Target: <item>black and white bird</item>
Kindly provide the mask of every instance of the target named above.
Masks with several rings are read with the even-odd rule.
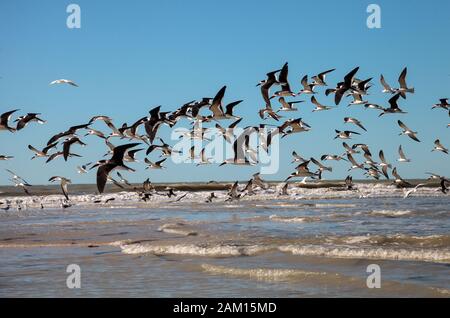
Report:
[[[312,77],[313,82],[312,84],[316,86],[327,86],[327,84],[325,81],[326,76],[330,73],[334,71],[335,71],[335,69],[331,69],[320,73],[319,74]]]
[[[388,101],[390,105],[390,107],[388,108],[381,108],[382,112],[382,113],[379,114],[379,118],[380,117],[386,114],[406,114],[406,112],[405,112],[399,108],[398,104],[398,100],[400,96],[400,94],[396,94]]]
[[[314,95],[313,97],[312,95],[311,100],[311,104],[312,102],[315,106],[315,109],[312,110],[312,112],[315,112],[328,110],[333,109],[333,107],[327,106],[325,106],[318,102]]]
[[[351,139],[352,134],[360,135],[360,133],[352,131],[343,131],[335,130],[336,134],[337,134],[334,139]]]
[[[68,184],[70,184],[73,182],[69,179],[64,177],[58,176],[54,176],[50,178],[49,181],[50,182],[54,183],[55,182],[60,182],[60,184],[64,197],[65,195],[66,200],[69,200],[68,189]]]
[[[406,126],[402,121],[398,120],[398,125],[404,130],[398,135],[405,135],[411,138],[412,139],[417,142],[421,142],[420,141],[417,137],[417,132],[415,132]]]
[[[407,163],[412,161],[405,156],[407,155],[405,155],[401,145],[400,144],[398,151],[400,158],[396,160],[399,162]]]
[[[446,154],[448,154],[448,149],[444,147],[441,143],[439,139],[438,139],[434,141],[434,145],[435,145],[432,151],[438,151],[442,152]]]
[[[4,113],[1,115],[0,116],[0,131],[4,130],[8,130],[10,132],[14,132],[17,130],[13,127],[10,127],[9,124],[12,114],[13,114],[19,110],[17,109],[15,110],[9,111]]]
[[[123,145],[114,148],[112,157],[108,160],[100,165],[97,171],[97,186],[99,193],[103,193],[104,189],[110,173],[112,171],[115,169],[123,169],[134,172],[135,170],[131,168],[126,166],[123,161],[124,156],[126,151],[131,148],[135,147],[139,145],[139,143],[132,143]]]
[[[61,84],[67,84],[75,87],[79,87],[78,86],[74,81],[66,79],[57,79],[59,80],[55,80],[50,83],[50,85]]]
[[[19,131],[26,127],[30,122],[36,122],[40,124],[44,124],[47,122],[38,117],[41,114],[37,113],[28,113],[27,115],[18,117],[15,121],[16,122],[17,122],[16,130]]]
[[[359,127],[365,131],[367,131],[367,130],[358,119],[350,117],[345,117],[344,119],[344,123],[350,123],[354,124]]]

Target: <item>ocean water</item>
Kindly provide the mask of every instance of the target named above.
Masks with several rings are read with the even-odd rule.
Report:
[[[204,202],[210,191],[189,192],[181,201],[161,195],[152,196],[149,202],[140,202],[136,193],[123,192],[99,196],[87,194],[72,195],[72,207],[65,209],[60,208],[61,195],[55,194],[38,197],[0,197],[3,208],[8,201],[11,207],[8,211],[0,210],[0,297],[265,297],[450,297],[450,196],[442,194],[435,188],[421,188],[409,198],[403,199],[404,191],[384,184],[359,184],[359,191],[339,191],[333,188],[308,189],[292,188],[288,197],[278,197],[276,189],[260,190],[253,196],[247,196],[238,201],[226,202],[226,191],[215,191],[218,198],[212,203]],[[69,289],[66,284],[67,268],[72,263],[81,267],[81,289]],[[373,263],[380,267],[381,289],[367,288],[367,267]],[[93,200],[115,197],[114,202],[95,204]],[[178,197],[187,193],[179,190]]]

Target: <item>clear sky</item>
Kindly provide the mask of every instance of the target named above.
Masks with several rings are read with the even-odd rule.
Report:
[[[399,102],[408,115],[389,115],[378,119],[378,112],[357,107],[347,108],[344,100],[339,108],[323,113],[311,113],[313,107],[310,102],[300,105],[300,111],[285,118],[301,117],[313,127],[313,131],[283,138],[280,171],[266,179],[284,179],[295,169],[289,154],[294,150],[306,157],[331,153],[342,154],[342,141],[334,140],[334,129],[358,129],[343,124],[343,117],[348,116],[359,118],[370,131],[349,142],[370,144],[376,161],[378,150],[383,149],[388,160],[397,166],[401,175],[407,178],[425,177],[425,170],[450,175],[449,155],[431,152],[435,138],[440,138],[444,145],[450,147],[449,113],[429,109],[439,98],[450,97],[450,27],[449,23],[450,2],[446,0],[420,1],[264,1],[259,0],[235,1],[108,1],[104,0],[44,1],[2,0],[0,4],[0,113],[20,107],[21,113],[38,112],[49,122],[43,126],[34,124],[15,134],[0,131],[0,154],[15,155],[14,161],[0,161],[0,184],[9,184],[4,167],[13,170],[35,184],[45,184],[52,175],[71,177],[74,183],[95,183],[95,173],[78,176],[75,167],[80,164],[101,159],[105,149],[100,141],[93,137],[86,137],[87,148],[74,147],[74,151],[85,157],[65,163],[61,158],[46,165],[42,159],[30,161],[32,154],[27,148],[28,143],[41,149],[51,136],[73,125],[85,123],[94,115],[108,115],[114,118],[116,125],[133,122],[146,114],[151,107],[161,104],[163,110],[174,110],[185,102],[214,94],[224,85],[228,86],[225,101],[244,100],[234,111],[244,117],[243,125],[257,124],[261,121],[256,113],[263,103],[256,83],[265,77],[265,73],[281,67],[285,62],[289,62],[289,80],[296,91],[300,90],[300,79],[304,74],[313,75],[330,68],[337,68],[326,80],[332,86],[355,66],[360,66],[359,78],[374,77],[369,101],[387,106],[388,95],[382,94],[378,78],[382,72],[392,86],[399,85],[396,81],[403,67],[408,66],[408,85],[416,87],[416,93]],[[133,165],[139,171],[135,174],[125,174],[131,181],[142,182],[147,176],[153,181],[245,180],[260,169],[256,167],[229,167],[182,165],[167,164],[168,169],[160,171],[143,170],[143,164]],[[381,29],[367,29],[367,5],[373,2],[381,6]],[[66,8],[71,2],[81,6],[81,29],[68,29]],[[421,144],[399,135],[398,118],[418,132]],[[334,174],[323,174],[326,179],[344,178],[347,174],[348,163],[332,162]],[[74,79],[81,87],[49,86],[51,81],[60,78]],[[397,149],[400,143],[413,162],[409,164],[397,164]],[[318,100],[325,104],[332,104],[333,97],[326,98],[319,88]],[[168,141],[169,129],[165,126],[160,133]],[[361,173],[355,171],[354,178],[362,178]],[[188,122],[184,121],[177,126],[186,126]],[[108,130],[99,123],[98,128]]]

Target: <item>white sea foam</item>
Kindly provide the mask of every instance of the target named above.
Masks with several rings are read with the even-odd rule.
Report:
[[[271,215],[269,218],[270,220],[278,222],[291,223],[306,223],[311,222],[320,221],[320,218],[312,217],[291,217],[285,216]]]
[[[247,277],[252,279],[263,280],[271,280],[271,281],[291,279],[303,279],[311,277],[324,276],[331,275],[325,272],[316,272],[306,271],[295,269],[281,269],[259,268],[249,268],[251,269],[229,267],[206,264],[202,264],[201,266],[204,271],[214,274],[231,276],[238,277]],[[333,274],[337,277],[339,275]]]
[[[212,245],[188,244],[164,245],[140,244],[121,245],[122,252],[126,254],[149,254],[166,255],[170,254],[179,255],[207,256],[214,257],[246,256],[253,255],[267,251],[270,247],[259,246],[257,245],[243,246],[219,244]]]
[[[320,256],[336,258],[378,259],[389,260],[420,261],[446,263],[450,263],[450,250],[426,249],[397,249],[377,247],[358,247],[336,246],[304,245],[306,246],[292,245],[279,246],[279,250],[283,252],[288,252],[295,255],[314,256]]]
[[[375,210],[369,213],[372,215],[380,216],[393,217],[399,217],[411,214],[413,212],[409,210]]]
[[[198,234],[197,232],[186,228],[185,229],[186,225],[182,223],[170,223],[162,225],[158,229],[158,231],[165,232],[165,233],[181,235],[188,236],[193,236]]]

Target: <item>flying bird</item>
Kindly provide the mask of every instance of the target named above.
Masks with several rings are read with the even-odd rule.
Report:
[[[75,87],[79,87],[78,86],[74,81],[65,79],[57,79],[59,80],[55,80],[50,83],[50,85],[61,84],[68,84]]]
[[[58,176],[54,176],[49,179],[49,182],[60,182],[61,188],[64,195],[67,200],[69,200],[68,191],[68,184],[70,184],[72,183],[70,179],[64,177]]]
[[[435,146],[432,151],[440,151],[446,154],[448,154],[448,149],[444,147],[441,143],[439,139],[435,140],[434,144]]]
[[[109,173],[113,170],[118,168],[123,169],[134,172],[135,170],[131,168],[126,166],[123,161],[124,156],[126,151],[131,148],[136,147],[140,143],[132,143],[123,145],[114,148],[112,157],[108,160],[99,166],[97,173],[97,186],[99,193],[103,193],[105,186],[109,176]]]
[[[403,132],[398,135],[405,135],[409,137],[415,141],[418,142],[420,142],[416,135],[418,133],[413,131],[405,125],[402,121],[398,120],[398,124],[403,130]]]

